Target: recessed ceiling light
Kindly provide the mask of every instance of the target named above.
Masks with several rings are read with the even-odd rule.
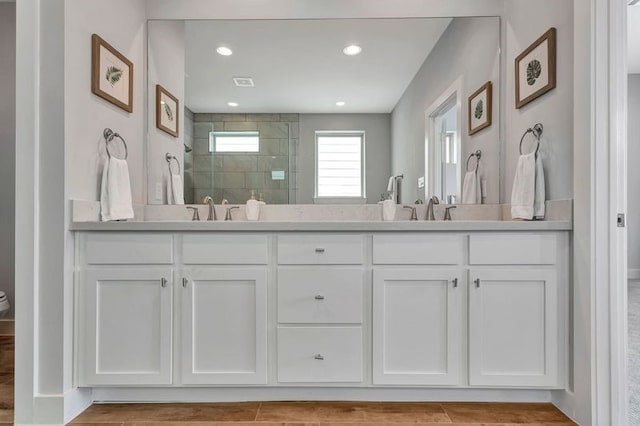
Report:
[[[345,105],[345,102],[343,101],[338,101],[337,103],[336,101],[336,106],[339,106],[340,107]]]
[[[354,56],[359,54],[362,52],[362,48],[360,46],[356,45],[348,45],[350,46],[346,46],[343,50],[344,55]]]
[[[254,82],[252,78],[248,77],[233,77],[234,84],[238,87],[254,87]]]
[[[238,107],[239,105],[238,103],[234,102],[228,102],[227,105],[231,107]]]
[[[228,56],[232,55],[233,51],[229,48],[224,46],[221,46],[216,49],[216,51],[217,53],[223,56]]]

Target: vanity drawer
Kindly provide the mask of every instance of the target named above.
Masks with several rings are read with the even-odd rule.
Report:
[[[90,265],[113,264],[148,264],[165,265],[173,263],[173,241],[172,234],[168,233],[103,233],[87,233],[84,241],[84,255],[86,264]]]
[[[268,251],[267,236],[259,235],[208,233],[185,233],[182,238],[183,258],[183,264],[188,265],[199,264],[214,265],[257,264],[262,265],[268,263]]]
[[[278,268],[277,288],[278,300],[278,323],[306,323],[310,324],[329,323],[351,323],[358,324],[362,322],[364,270],[360,268],[334,268],[330,269],[312,268],[296,269]]]
[[[331,235],[310,234],[306,235],[284,235],[278,237],[278,263],[282,265],[301,265],[324,264],[347,265],[358,265],[363,263],[364,257],[364,243],[362,235]]]
[[[278,332],[278,382],[283,383],[294,383],[305,382],[309,383],[328,382],[332,383],[343,382],[360,383],[363,379],[362,327],[316,327],[312,328],[294,327],[279,327]]]
[[[557,244],[556,235],[549,233],[531,234],[519,233],[517,234],[486,234],[470,235],[469,245],[470,249],[470,257],[469,264],[474,265],[550,265],[556,263],[556,250]]]
[[[444,235],[429,233],[428,234],[416,235],[397,234],[393,235],[373,235],[373,264],[406,265],[457,265],[462,263],[464,254],[464,235]]]

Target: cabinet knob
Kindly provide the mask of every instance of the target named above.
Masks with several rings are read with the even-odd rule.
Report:
[[[167,279],[165,278],[161,278],[161,286],[164,288],[165,287],[167,283]]]
[[[478,278],[479,279],[475,279],[474,282],[476,286],[476,288],[479,288],[480,286],[480,279]]]
[[[458,286],[458,278],[454,278],[452,281],[454,289],[455,288],[459,287]]]
[[[326,298],[322,295],[316,295],[315,298],[317,300],[323,300]]]
[[[324,360],[324,356],[320,354],[318,354],[314,356],[314,359],[319,360]]]
[[[324,253],[325,251],[325,249],[323,248],[316,248],[315,251],[317,253]]]
[[[182,280],[182,284],[183,288],[187,288],[186,287],[188,283],[188,279],[187,278],[183,278]]]

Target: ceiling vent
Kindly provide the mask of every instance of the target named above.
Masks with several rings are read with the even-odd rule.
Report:
[[[254,82],[252,78],[248,77],[234,77],[233,79],[235,86],[240,87],[254,87]]]

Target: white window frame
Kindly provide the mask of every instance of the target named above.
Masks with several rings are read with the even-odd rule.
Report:
[[[314,182],[314,204],[352,204],[356,203],[365,204],[367,200],[366,197],[366,135],[364,130],[351,130],[347,131],[341,130],[324,130],[320,131],[315,131]],[[360,136],[361,142],[361,158],[360,169],[361,193],[359,197],[349,196],[342,197],[336,196],[318,196],[318,138],[323,136],[341,137],[350,136]]]
[[[222,130],[218,131],[214,130],[209,133],[209,153],[219,153],[223,154],[228,153],[232,154],[247,153],[260,153],[260,132],[256,130]],[[216,148],[216,141],[217,137],[222,136],[226,133],[230,136],[256,136],[258,140],[258,149],[255,151],[218,151]]]

